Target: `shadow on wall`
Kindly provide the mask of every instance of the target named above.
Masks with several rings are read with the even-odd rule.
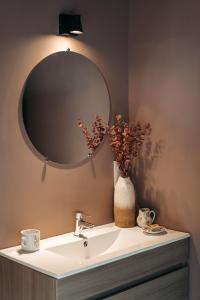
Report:
[[[159,161],[164,151],[165,145],[163,140],[160,140],[154,144],[150,137],[148,141],[147,141],[144,153],[142,157],[134,168],[133,173],[133,181],[135,185],[137,201],[138,209],[141,207],[148,207],[155,210],[157,216],[160,213],[160,207],[156,206],[155,208],[155,203],[163,202],[165,199],[165,191],[155,188],[151,182],[150,178],[152,177],[152,173],[156,168]]]
[[[157,173],[158,164],[162,159],[165,149],[165,144],[164,140],[160,140],[154,144],[150,138],[148,142],[147,142],[143,157],[139,161],[133,172],[133,181],[136,189],[137,209],[141,207],[148,207],[156,212],[157,220],[160,224],[172,229],[177,230],[182,230],[188,232],[188,223],[186,219],[183,221],[180,229],[180,221],[183,217],[182,214],[190,209],[188,202],[183,201],[177,193],[173,190],[165,189],[167,188],[162,189],[157,187],[159,179]],[[173,204],[173,215],[171,212],[170,214],[172,202]]]

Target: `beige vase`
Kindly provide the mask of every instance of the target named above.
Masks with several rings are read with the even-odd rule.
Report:
[[[134,187],[129,177],[123,177],[119,176],[117,181],[115,185],[114,196],[114,215],[115,225],[123,228],[127,228],[134,227],[136,222],[135,217],[135,192]]]

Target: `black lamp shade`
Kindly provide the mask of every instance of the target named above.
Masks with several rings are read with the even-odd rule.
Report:
[[[79,35],[83,33],[83,31],[81,21],[81,17],[82,16],[78,15],[60,14],[59,17],[59,35],[65,35],[63,36],[74,35]]]

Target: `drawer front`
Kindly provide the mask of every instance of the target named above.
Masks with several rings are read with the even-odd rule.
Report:
[[[141,300],[188,300],[188,269],[184,268],[179,270],[160,277],[135,287],[129,289],[122,292],[109,297],[102,298],[108,300]]]
[[[56,280],[46,275],[13,261],[3,257],[0,257],[0,300],[56,300]]]
[[[58,280],[57,285],[57,300],[64,300],[68,299],[73,300],[99,299],[115,293],[121,290],[137,284],[137,285],[152,278],[163,274],[173,270],[176,267],[186,263],[188,259],[189,239],[185,239],[173,243],[140,253],[96,268],[79,274],[70,276],[64,279]]]

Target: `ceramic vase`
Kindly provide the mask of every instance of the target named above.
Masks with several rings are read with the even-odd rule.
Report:
[[[113,165],[114,179],[113,177],[114,181],[114,188],[120,175],[120,171],[118,165],[119,164],[115,161],[113,161]]]
[[[114,215],[115,225],[119,227],[125,228],[129,228],[135,226],[135,192],[133,184],[130,179],[131,178],[127,177],[118,176],[117,183],[116,181],[114,192]],[[114,170],[114,179],[116,179],[116,175]]]

